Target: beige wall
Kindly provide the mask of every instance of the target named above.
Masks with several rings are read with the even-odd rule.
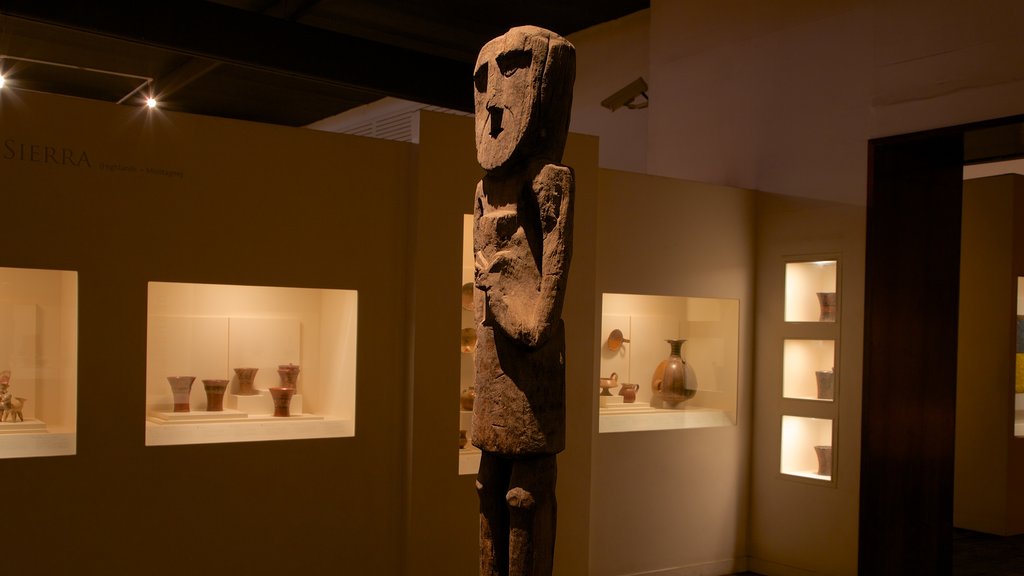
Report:
[[[326,566],[342,566],[356,574],[400,573],[406,482],[405,364],[400,361],[407,326],[409,192],[414,180],[412,145],[155,111],[6,90],[0,97],[0,142],[68,148],[88,157],[90,166],[25,160],[0,152],[5,224],[0,266],[55,268],[79,271],[78,451],[76,456],[0,460],[0,476],[7,479],[5,515],[20,526],[6,532],[4,549],[17,550],[22,574],[131,573],[169,574],[318,573]],[[147,282],[151,280],[353,289],[359,292],[357,427],[353,438],[157,447],[144,447]]]
[[[680,574],[726,573],[744,568],[747,544],[751,371],[753,320],[754,192],[611,170],[601,170],[598,221],[598,267],[596,292],[739,299],[740,325],[739,407],[736,427],[598,434],[595,425],[591,485],[590,574],[597,576],[649,573]],[[589,388],[596,402],[596,379]]]
[[[1024,113],[1024,39],[1015,28],[1024,16],[1024,5],[1015,0],[975,3],[952,0],[931,1],[841,0],[835,2],[742,0],[681,2],[673,0],[653,0],[647,16],[635,15],[571,36],[579,48],[582,71],[591,55],[603,55],[597,75],[608,80],[590,80],[579,83],[573,112],[580,117],[573,129],[601,135],[603,165],[686,179],[856,204],[866,203],[867,139]],[[621,111],[598,117],[589,108],[611,93],[609,85],[646,70],[651,105],[645,112]],[[605,151],[624,146],[646,147],[646,166],[605,163]],[[636,51],[646,45],[649,50],[646,57]]]

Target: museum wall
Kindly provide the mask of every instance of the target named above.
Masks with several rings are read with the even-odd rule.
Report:
[[[0,170],[6,218],[0,266],[68,270],[78,272],[77,454],[71,456],[0,459],[0,477],[5,479],[6,550],[16,550],[21,574],[132,573],[166,574],[319,573],[329,566],[358,574],[396,574],[401,572],[406,490],[408,376],[403,358],[409,326],[410,191],[414,187],[414,145],[135,108],[32,93],[6,91],[0,95]],[[355,435],[349,437],[146,447],[147,282],[154,281],[358,290],[357,370]]]
[[[744,569],[747,551],[754,300],[754,192],[602,168],[598,214],[598,261],[596,293],[606,293],[734,299],[739,301],[738,411],[733,425],[715,427],[599,433],[595,426],[591,483],[590,574],[600,576],[631,574],[719,574]],[[649,387],[649,371],[639,377],[640,386]],[[694,399],[682,405],[684,413],[702,395],[699,389]],[[660,342],[666,357],[669,347]]]
[[[577,71],[572,114],[571,131],[600,136],[600,153],[599,164],[603,168],[643,173],[647,171],[648,114],[646,109],[630,109],[621,107],[613,111],[601,106],[601,102],[638,78],[649,80],[649,64],[650,10],[643,10],[619,19],[598,25],[570,35],[569,39],[577,49]]]
[[[864,304],[865,228],[866,210],[860,206],[759,192],[757,199],[757,224],[756,335],[753,434],[751,457],[750,570],[763,574],[787,576],[814,573],[844,575],[857,574]],[[833,261],[837,309],[831,322],[789,321],[790,264],[813,265]],[[833,361],[832,397],[808,397],[790,392],[786,379],[792,377],[788,365],[791,361],[799,366],[799,358],[790,358],[789,343],[828,344]],[[817,474],[802,471],[783,455],[794,449],[813,463],[817,443],[831,445],[831,469]],[[788,435],[787,421],[827,427],[825,436],[809,439]]]
[[[647,167],[632,162],[623,168],[677,178],[864,205],[866,201],[867,139],[1021,113],[1024,96],[1024,40],[1015,29],[1024,9],[1016,0],[998,0],[981,4],[916,0],[901,2],[846,0],[825,3],[796,0],[767,3],[750,0],[684,2],[653,0],[646,21],[640,13],[572,36],[580,49],[581,71],[592,53],[606,58],[609,80],[584,81],[577,88],[578,131],[600,134],[603,161],[615,148],[646,145]],[[649,86],[650,106],[644,111],[604,112],[608,128],[600,128],[592,105],[610,94],[609,85],[631,80],[642,69]],[[646,126],[618,126],[630,119],[645,118]],[[646,44],[650,48],[647,57],[634,52]],[[647,43],[641,36],[649,29]]]

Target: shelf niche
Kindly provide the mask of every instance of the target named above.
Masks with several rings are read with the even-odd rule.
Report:
[[[833,423],[831,419],[783,415],[782,420],[780,470],[782,474],[818,480],[831,481],[833,477],[835,459],[832,452],[833,440]]]
[[[150,282],[148,289],[147,371],[146,383],[146,445],[192,444],[353,436],[355,424],[356,353],[358,295],[356,291],[305,288]],[[280,385],[279,365],[296,364],[300,370],[289,417],[276,417],[269,389]],[[168,376],[195,376],[189,396],[189,412],[176,412]],[[207,411],[203,379],[229,379],[221,411]],[[238,395],[238,380],[234,368],[255,367],[254,395]]]
[[[838,390],[835,366],[836,352],[835,341],[830,339],[815,340],[801,339],[786,339],[783,344],[783,397],[829,402],[834,402]]]
[[[40,269],[0,268],[0,371],[8,382],[13,406],[21,405],[20,417],[13,411],[0,415],[5,418],[0,423],[0,458],[72,455],[76,453],[78,280],[77,272]]]
[[[834,323],[838,319],[837,260],[818,260],[816,261],[790,262],[786,263],[785,282],[785,310],[784,317],[786,322],[813,322]]]
[[[617,374],[617,386],[610,390],[612,396],[600,396],[606,401],[600,402],[599,433],[730,426],[736,423],[736,414],[739,350],[739,300],[731,299],[605,293],[602,298],[601,378]],[[692,367],[698,383],[696,395],[675,407],[662,406],[652,387],[656,369],[671,353],[666,339],[686,339],[682,347],[682,357]],[[635,402],[626,402],[622,395],[623,384],[637,385]],[[622,341],[617,345],[608,338],[616,330],[622,333]],[[594,381],[594,394],[600,393],[599,383]]]

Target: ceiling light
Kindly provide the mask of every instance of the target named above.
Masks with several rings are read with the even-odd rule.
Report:
[[[149,97],[146,101],[146,104],[148,108],[152,109],[156,108],[158,104],[157,100],[153,97]]]

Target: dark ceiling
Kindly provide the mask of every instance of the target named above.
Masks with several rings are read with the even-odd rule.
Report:
[[[509,0],[501,3],[478,0],[245,0],[203,1],[199,0],[60,2],[33,0],[0,0],[0,68],[11,87],[140,105],[151,91],[165,109],[300,127],[388,95],[464,111],[472,109],[472,65],[482,44],[513,26],[532,23],[565,35],[648,8],[650,0]]]

